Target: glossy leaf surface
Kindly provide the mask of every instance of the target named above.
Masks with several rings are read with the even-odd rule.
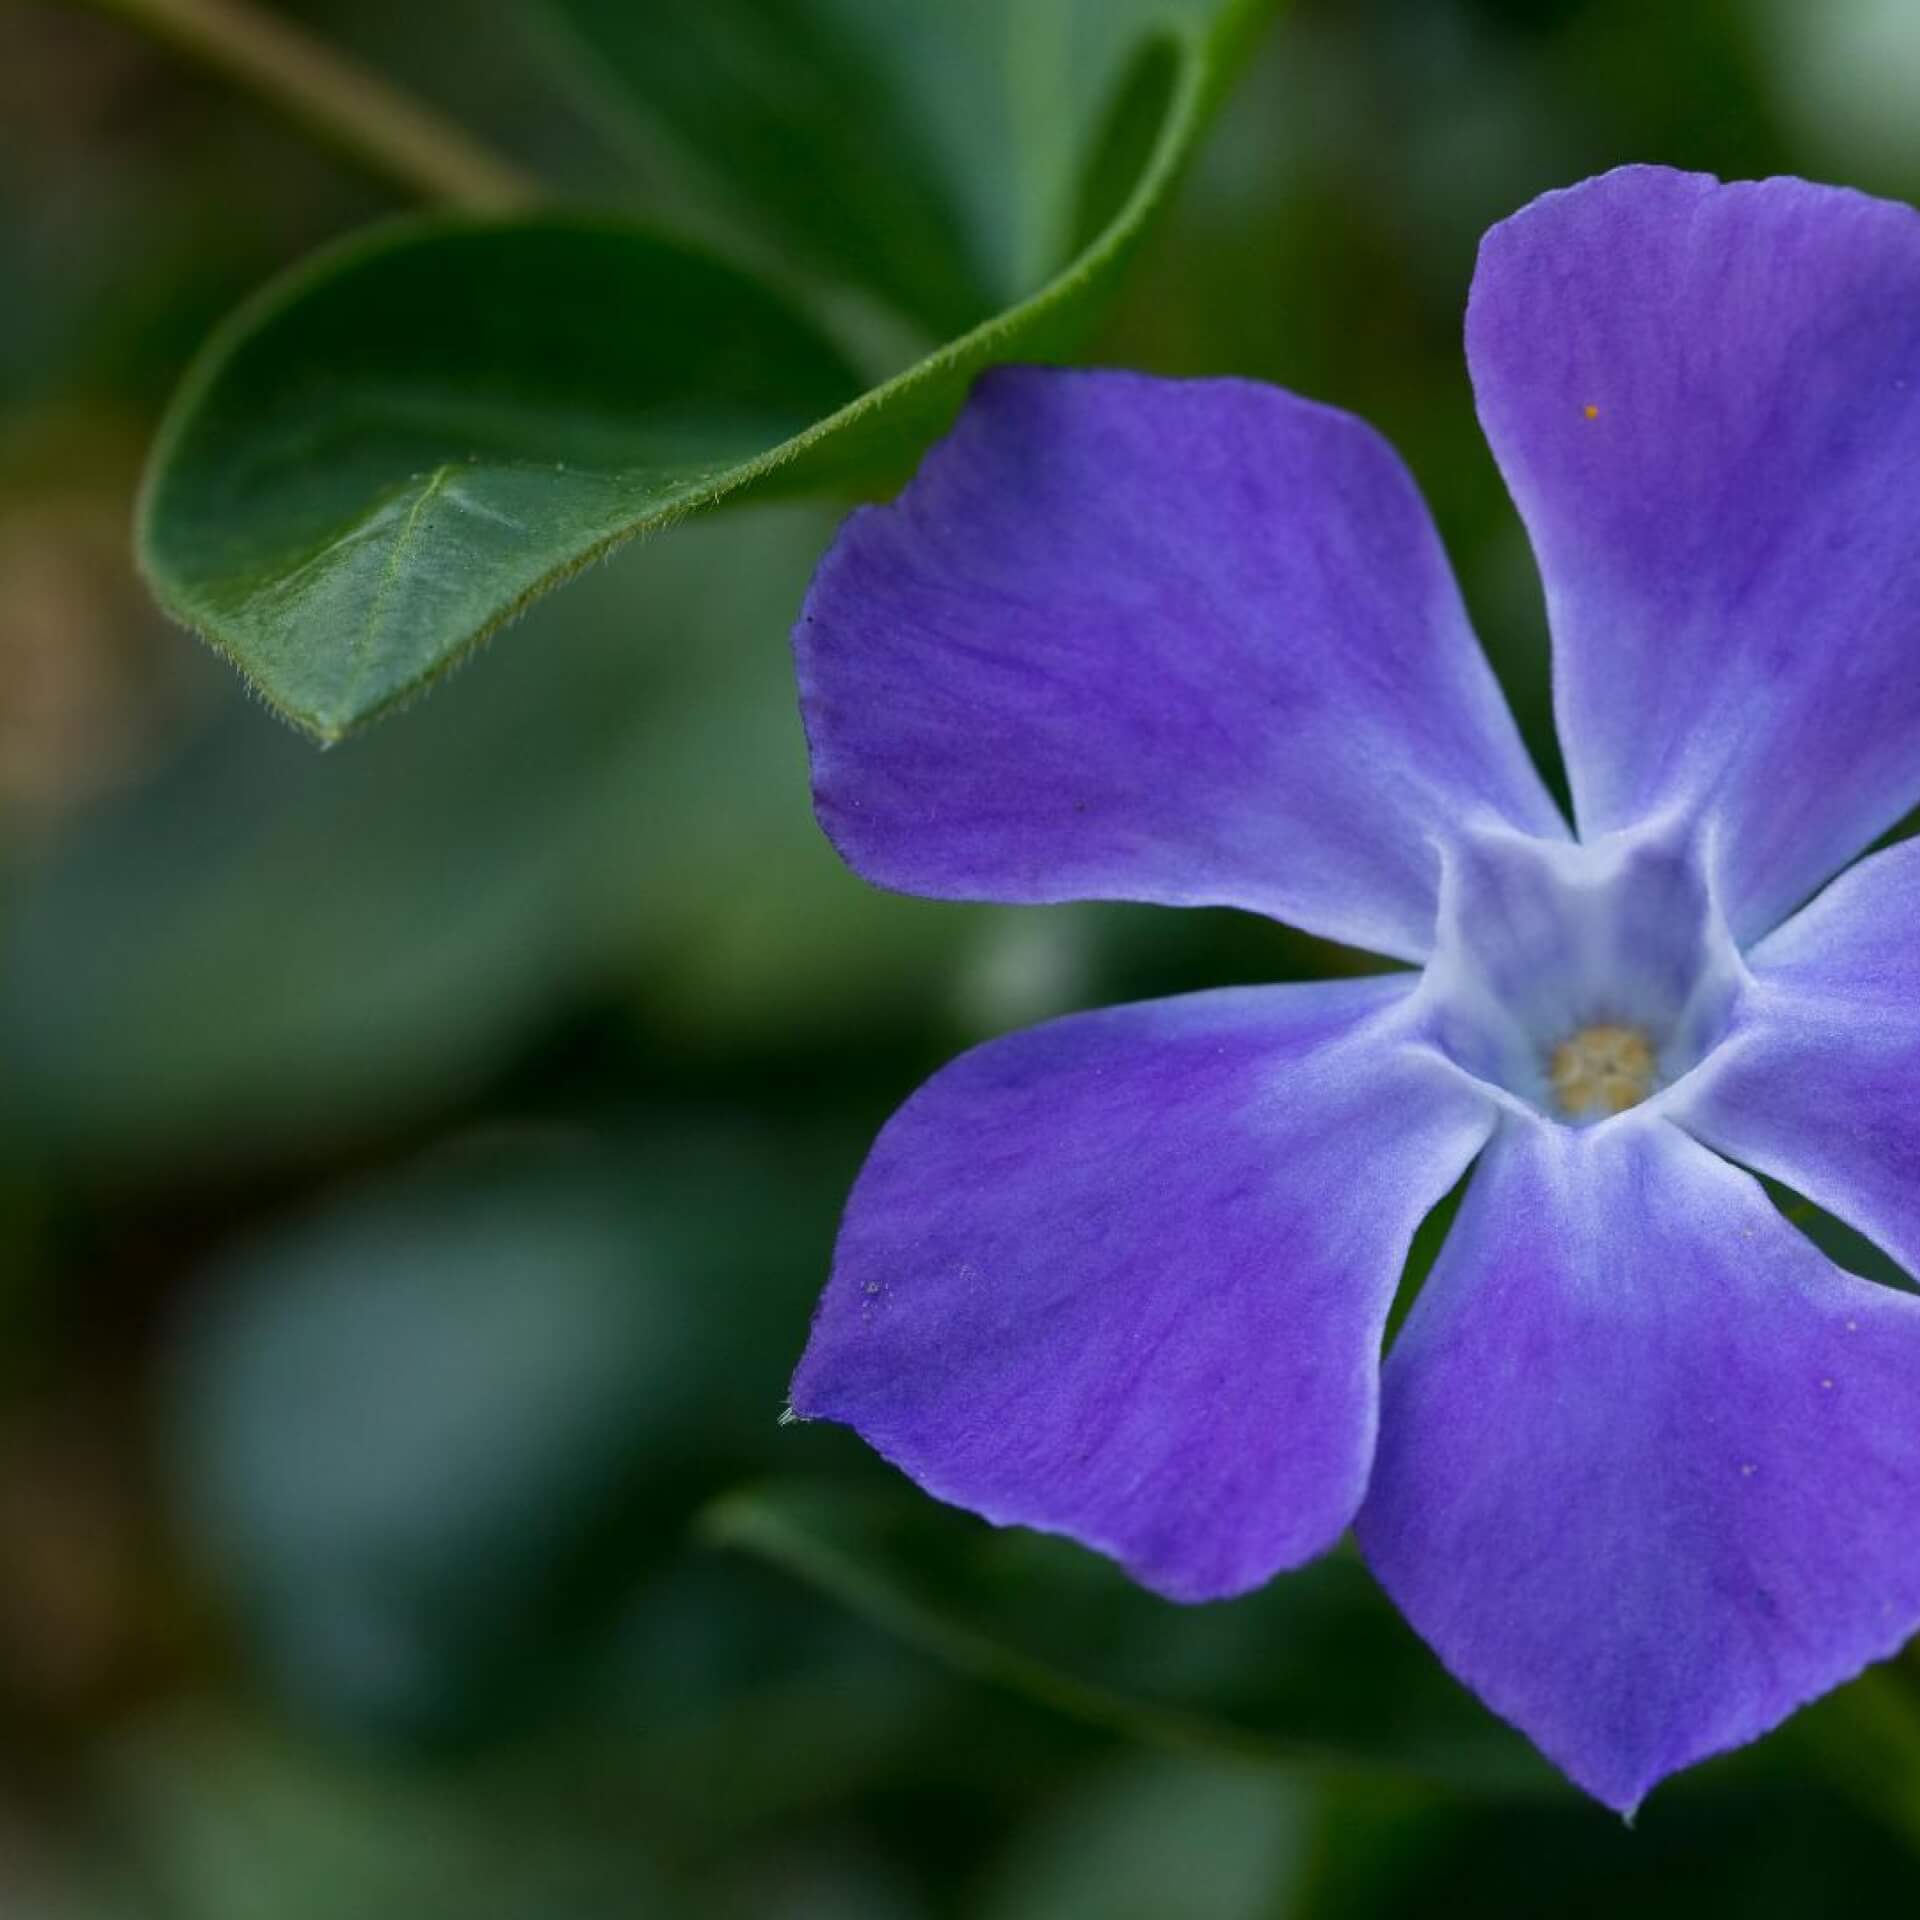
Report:
[[[345,242],[270,288],[215,336],[178,394],[151,463],[138,532],[140,559],[159,601],[227,656],[281,714],[319,739],[334,740],[418,691],[542,592],[620,541],[732,496],[896,472],[950,415],[975,371],[995,360],[1062,353],[1173,184],[1257,9],[1246,0],[1025,8],[821,7],[688,7],[685,35],[662,34],[618,69],[658,80],[649,107],[747,169],[761,189],[748,213],[779,232],[746,252],[788,249],[934,336],[972,328],[873,387],[797,300],[705,251],[632,222],[567,217],[406,223]],[[581,8],[573,24],[613,34],[627,11]],[[951,71],[968,77],[933,113],[931,78]],[[761,130],[748,153],[726,131],[736,118]],[[1070,251],[1091,213],[1112,207],[1087,246]],[[762,116],[764,88],[780,91],[784,115]],[[891,116],[905,115],[916,137],[894,143]],[[762,38],[731,36],[727,21],[752,20]],[[760,150],[787,140],[804,162]]]

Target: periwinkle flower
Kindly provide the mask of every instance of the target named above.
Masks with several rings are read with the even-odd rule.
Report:
[[[1471,291],[1466,342],[1480,415],[1541,563],[1576,836],[1545,791],[1502,704],[1419,496],[1387,445],[1349,416],[1256,384],[1030,370],[991,374],[896,505],[855,515],[822,565],[795,636],[820,818],[845,858],[876,883],[940,897],[1232,904],[1413,964],[1377,977],[1219,991],[1074,1016],[977,1048],[934,1077],[885,1128],[857,1185],[792,1401],[798,1414],[848,1422],[931,1493],[992,1518],[1073,1535],[1179,1601],[1234,1595],[1329,1549],[1351,1524],[1374,1574],[1448,1666],[1594,1796],[1627,1811],[1665,1774],[1759,1734],[1920,1626],[1920,1298],[1837,1269],[1773,1206],[1751,1170],[1777,1177],[1920,1269],[1920,841],[1846,865],[1920,800],[1920,215],[1842,190],[1629,168],[1540,199],[1487,235]],[[1415,1227],[1472,1165],[1471,1182],[1436,1265],[1383,1366],[1383,1329]]]

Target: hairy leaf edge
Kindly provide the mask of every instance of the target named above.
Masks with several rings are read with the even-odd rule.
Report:
[[[218,327],[190,365],[160,424],[140,485],[134,516],[134,551],[140,571],[162,612],[202,637],[271,712],[326,747],[410,703],[460,666],[541,597],[630,541],[724,502],[814,482],[832,471],[826,456],[835,444],[941,380],[961,380],[995,362],[1001,348],[1125,265],[1160,206],[1169,198],[1197,144],[1198,133],[1230,83],[1260,24],[1279,0],[1234,0],[1207,28],[1196,31],[1168,19],[1142,38],[1135,60],[1162,49],[1174,56],[1177,71],[1164,118],[1140,177],[1111,221],[1060,273],[1027,299],[995,315],[802,431],[738,466],[702,490],[637,518],[584,547],[499,608],[421,673],[358,712],[335,719],[299,711],[250,670],[240,642],[167,571],[153,543],[153,519],[175,446],[238,347],[300,298],[311,285],[438,231],[507,231],[554,222],[553,216],[503,220],[434,214],[406,216],[355,232],[310,256],[265,285]],[[618,217],[578,216],[582,228],[643,234],[657,243],[733,265],[678,236]],[[796,308],[795,319],[817,332]]]

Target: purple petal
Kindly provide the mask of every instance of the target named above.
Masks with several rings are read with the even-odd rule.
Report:
[[[1673,1118],[1715,1148],[1794,1187],[1878,1243],[1911,1273],[1920,1274],[1920,842],[1908,841],[1851,869],[1747,957],[1753,978],[1735,1031],[1692,1077],[1675,1089]]]
[[[1214,992],[1071,1017],[969,1052],[920,1089],[883,1132],[850,1200],[832,1276],[792,1390],[797,1413],[847,1422],[930,1492],[994,1519],[1066,1533],[1119,1559],[1145,1584],[1182,1601],[1236,1594],[1328,1548],[1348,1524],[1364,1490],[1374,1439],[1382,1326],[1415,1226],[1469,1164],[1492,1126],[1488,1101],[1401,1037],[1412,983],[1399,978]]]
[[[1369,1563],[1409,1619],[1455,1673],[1595,1796],[1626,1812],[1665,1774],[1763,1733],[1801,1704],[1895,1651],[1920,1621],[1920,1420],[1920,1299],[1843,1275],[1778,1215],[1756,1182],[1663,1121],[1627,1117],[1587,1132],[1509,1121],[1484,1158],[1441,1256],[1385,1367],[1380,1454],[1357,1530]]]
[[[1394,453],[1362,422],[1259,384],[1016,368],[989,375],[895,506],[855,514],[822,564],[794,637],[821,824],[850,864],[876,883],[937,896],[1035,902],[1091,897],[1250,907],[1335,939],[1414,959],[1429,949],[1437,878],[1435,824],[1477,816],[1564,838],[1473,636],[1424,504]]]
[[[1466,334],[1481,417],[1540,559],[1554,641],[1556,708],[1581,830],[1589,838],[1674,807],[1718,823],[1724,910],[1742,942],[1767,930],[1920,798],[1920,676],[1912,665],[1920,597],[1920,219],[1908,208],[1793,180],[1722,185],[1709,177],[1636,166],[1546,196],[1488,233],[1474,281]]]

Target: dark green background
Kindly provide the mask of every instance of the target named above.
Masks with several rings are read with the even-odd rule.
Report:
[[[1907,1913],[1920,1886],[1920,1677],[1901,1663],[1654,1795],[1633,1833],[1571,1792],[1443,1678],[1346,1555],[1243,1604],[1191,1613],[1158,1606],[1061,1544],[991,1534],[902,1492],[847,1434],[775,1425],[845,1188],[875,1127],[925,1073],[969,1041],[1080,1004],[1338,968],[1341,956],[1252,920],[1125,908],[975,910],[878,896],[840,870],[810,820],[784,631],[841,501],[760,507],[656,536],[543,603],[422,705],[323,755],[250,703],[227,670],[148,610],[125,541],[138,462],[173,381],[211,324],[267,274],[398,201],[119,27],[36,0],[0,14],[0,1909],[31,1920],[762,1916],[863,1920],[1322,1916]],[[1899,1],[1299,0],[1263,43],[1088,356],[1160,371],[1261,375],[1366,414],[1410,459],[1535,748],[1548,762],[1541,600],[1524,541],[1474,426],[1458,336],[1478,234],[1533,194],[1626,159],[1811,176],[1920,197],[1920,11]],[[532,55],[507,0],[430,9],[315,0],[291,9],[591,200],[629,165]],[[948,294],[917,255],[898,270],[930,313]]]

